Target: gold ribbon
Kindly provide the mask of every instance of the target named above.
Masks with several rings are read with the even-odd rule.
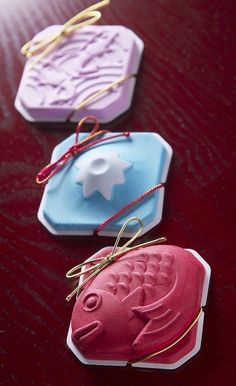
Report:
[[[70,120],[74,115],[75,114],[84,107],[86,106],[104,94],[110,91],[114,88],[119,86],[124,82],[136,76],[136,74],[129,74],[131,75],[126,75],[122,76],[116,80],[109,84],[105,87],[99,90],[87,98],[79,104],[74,106],[73,109],[69,115],[68,114],[67,120]]]
[[[66,278],[78,278],[86,273],[90,273],[88,277],[79,284],[66,298],[67,301],[70,301],[75,294],[79,295],[83,288],[85,284],[91,280],[97,275],[105,268],[109,265],[113,263],[116,259],[130,251],[146,246],[149,246],[154,244],[161,243],[166,241],[165,237],[160,238],[129,247],[136,239],[141,233],[144,227],[144,225],[141,219],[137,217],[131,217],[124,223],[118,234],[113,248],[111,252],[106,256],[89,260],[75,266],[66,273]],[[139,224],[139,228],[131,239],[128,240],[124,245],[119,247],[119,243],[128,224],[136,220]],[[94,262],[98,262],[98,263],[86,269],[82,269],[82,267]]]
[[[35,65],[37,63],[50,53],[63,39],[75,31],[85,26],[91,25],[97,22],[101,17],[101,12],[97,10],[109,4],[111,0],[103,0],[91,6],[80,12],[66,22],[59,31],[43,39],[36,41],[33,39],[27,42],[21,49],[22,54],[29,58],[35,55],[39,54],[39,56],[30,64],[29,69],[32,69]]]

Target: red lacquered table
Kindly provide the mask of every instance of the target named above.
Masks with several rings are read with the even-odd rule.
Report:
[[[73,287],[65,278],[65,272],[71,267],[113,241],[107,238],[87,237],[57,238],[48,233],[37,220],[36,215],[43,190],[35,184],[35,175],[49,160],[53,147],[75,129],[73,124],[29,124],[14,110],[14,101],[24,65],[24,59],[20,53],[20,47],[36,33],[50,24],[60,24],[93,2],[70,0],[1,0],[0,5],[0,42],[1,46],[0,67],[1,103],[0,107],[1,127],[1,207],[0,211],[1,235],[0,374],[0,384],[5,386],[18,385],[69,386],[160,385],[234,385],[235,337],[236,318],[234,306],[235,284],[235,250],[234,240],[235,195],[234,130],[235,117],[234,58],[234,1],[172,0],[113,0],[112,5],[104,9],[101,23],[125,25],[133,30],[144,40],[145,50],[132,109],[109,126],[113,131],[157,131],[173,146],[174,156],[169,175],[162,223],[146,235],[144,240],[166,235],[169,243],[197,250],[212,266],[212,277],[206,313],[201,353],[176,371],[147,370],[128,368],[96,367],[87,367],[81,364],[65,345],[65,339],[74,301],[66,304],[65,297]]]

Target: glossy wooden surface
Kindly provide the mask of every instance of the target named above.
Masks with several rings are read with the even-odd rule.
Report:
[[[0,212],[1,236],[0,384],[5,386],[18,385],[69,386],[162,385],[233,385],[235,380],[235,269],[234,234],[235,214],[235,155],[234,132],[235,126],[234,47],[235,2],[215,0],[153,0],[113,0],[112,5],[103,10],[102,24],[120,24],[130,27],[144,40],[145,50],[134,100],[131,111],[109,126],[112,130],[157,131],[173,146],[174,154],[167,186],[163,222],[142,239],[151,239],[160,235],[166,235],[169,243],[196,249],[212,266],[212,278],[206,312],[202,347],[200,353],[188,363],[176,371],[158,371],[127,368],[90,367],[82,366],[64,344],[73,303],[65,303],[65,297],[74,286],[64,278],[66,270],[113,241],[105,238],[54,238],[39,223],[36,216],[43,189],[35,185],[35,176],[39,169],[49,161],[53,147],[73,131],[73,125],[52,124],[48,125],[29,124],[14,110],[14,101],[25,61],[19,52],[22,44],[47,25],[63,23],[85,6],[91,5],[92,1],[60,0],[1,0],[0,5],[0,43],[1,47],[0,66],[1,169],[1,207]]]

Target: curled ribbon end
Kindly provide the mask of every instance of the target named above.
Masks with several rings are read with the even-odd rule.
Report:
[[[37,174],[36,179],[37,184],[43,184],[47,182],[51,177],[53,174],[55,169],[55,165],[53,164],[49,164],[46,166]]]
[[[40,176],[36,176],[36,183],[39,184],[39,185],[44,183],[44,179]]]
[[[39,186],[40,185],[43,183],[37,176],[36,178],[36,182]]]
[[[39,184],[39,185],[44,183],[47,182],[48,176],[49,175],[44,169],[38,173],[36,177],[36,183]]]
[[[37,54],[42,51],[41,55],[38,58],[33,65],[46,56],[60,43],[60,41],[75,31],[83,27],[96,23],[101,17],[101,12],[97,10],[110,3],[110,0],[103,0],[89,7],[79,13],[67,21],[63,26],[62,30],[36,43],[32,40],[26,43],[21,49],[21,53],[28,58],[32,56]],[[32,66],[27,69],[31,70]]]
[[[155,241],[159,242],[157,243],[162,243],[167,242],[167,238],[165,237],[161,237]]]

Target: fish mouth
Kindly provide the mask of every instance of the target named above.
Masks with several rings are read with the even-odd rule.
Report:
[[[99,321],[97,320],[75,330],[72,334],[72,339],[78,346],[82,347],[86,346],[98,336],[103,330],[103,324]]]

